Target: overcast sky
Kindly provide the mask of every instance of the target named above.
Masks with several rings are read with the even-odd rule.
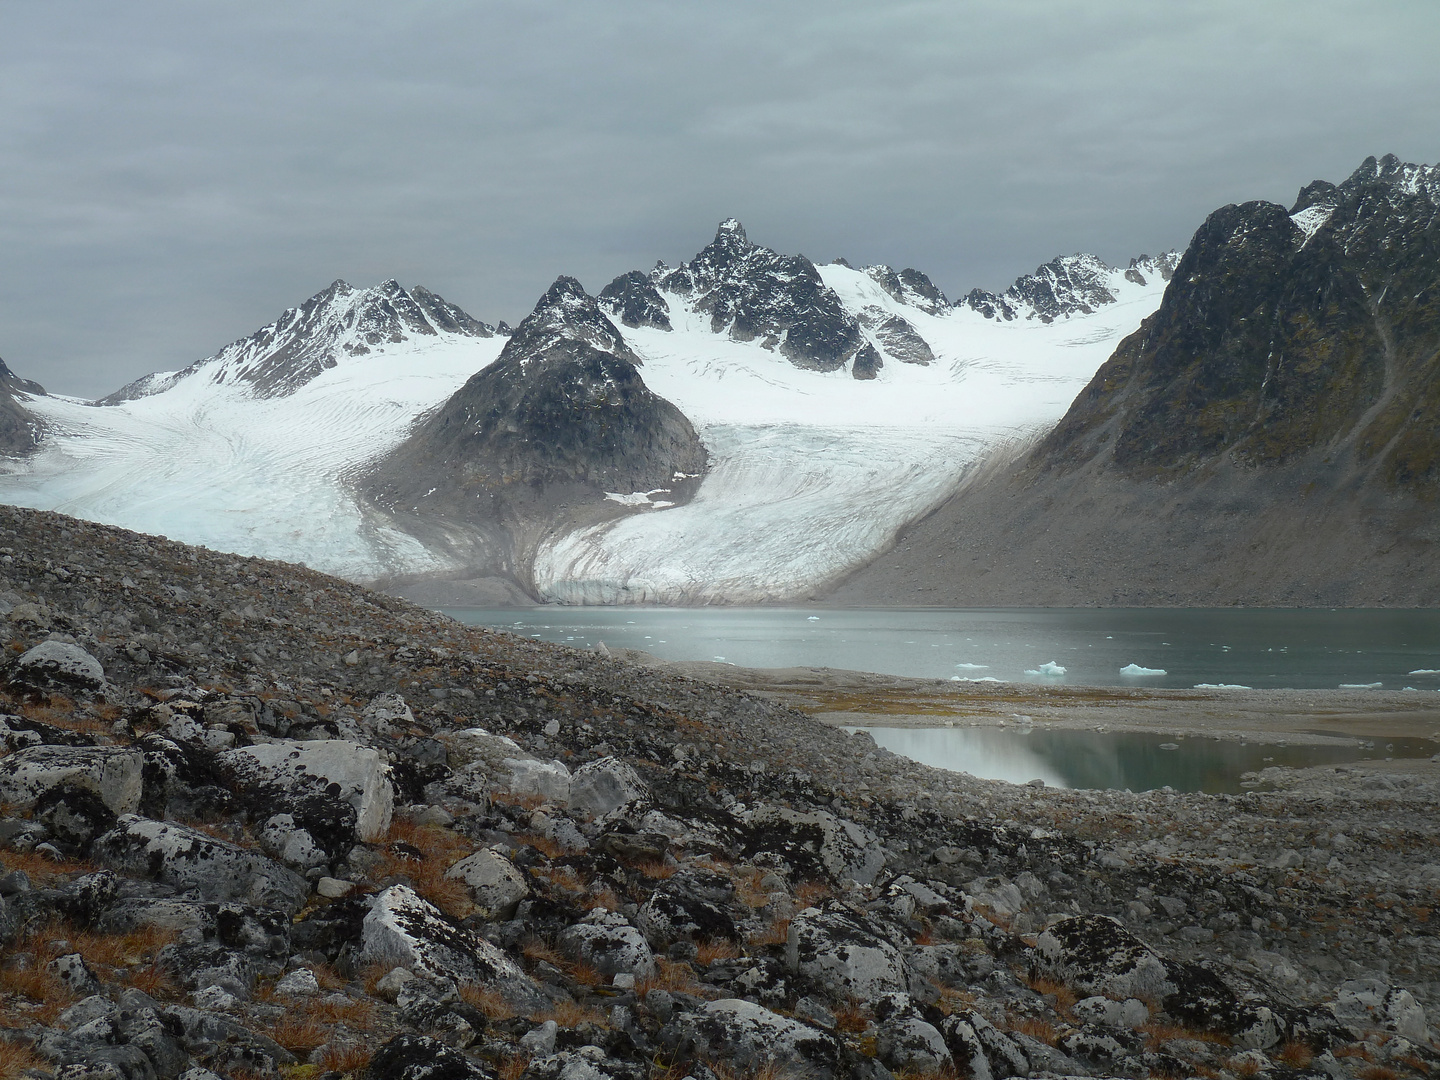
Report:
[[[1309,179],[1342,180],[1369,154],[1440,161],[1440,2],[1372,0],[1085,0],[1081,2],[697,2],[693,0],[202,2],[0,0],[0,353],[16,372],[63,393],[99,396],[148,371],[183,366],[256,329],[333,281],[423,283],[482,319],[518,321],[557,273],[575,274],[593,293],[620,271],[690,258],[726,216],[740,217],[753,240],[786,252],[921,268],[953,297],[977,285],[997,289],[1056,254],[1088,250],[1112,262],[1186,243],[1206,214],[1221,204],[1263,197],[1288,204]]]

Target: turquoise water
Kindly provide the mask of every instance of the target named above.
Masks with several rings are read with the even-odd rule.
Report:
[[[997,680],[1011,683],[1187,688],[1202,684],[1230,684],[1257,688],[1331,688],[1352,684],[1433,693],[1440,689],[1440,610],[1152,609],[854,609],[549,607],[525,610],[447,609],[456,619],[585,649],[603,640],[608,646],[643,650],[666,660],[716,660],[748,667],[816,666],[869,671],[916,677]],[[1132,666],[1149,673],[1121,674]]]

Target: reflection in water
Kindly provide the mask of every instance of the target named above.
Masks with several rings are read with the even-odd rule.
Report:
[[[1016,783],[1042,778],[1047,785],[1067,788],[1149,790],[1167,786],[1180,791],[1240,792],[1242,774],[1274,766],[1305,767],[1388,757],[1429,757],[1440,745],[1426,740],[1389,740],[1380,750],[1367,749],[1358,742],[1343,746],[1263,744],[1139,733],[1108,733],[1030,728],[866,728],[879,746],[930,766]]]

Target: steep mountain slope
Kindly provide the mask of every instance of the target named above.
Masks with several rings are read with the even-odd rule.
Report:
[[[35,433],[36,421],[21,403],[34,397],[45,395],[45,390],[40,384],[22,379],[15,375],[4,361],[0,358],[0,453],[15,455],[31,452],[36,444]]]
[[[1018,464],[969,487],[902,539],[896,550],[834,592],[836,602],[1410,605],[1440,603],[1440,523],[1435,514],[1440,448],[1440,169],[1412,165],[1370,158],[1342,184],[1312,183],[1289,210],[1263,201],[1219,209],[1197,231],[1157,312],[1119,346],[1055,429]]]
[[[597,304],[573,278],[560,277],[513,334],[495,362],[474,375],[440,409],[417,425],[411,437],[378,465],[365,485],[378,507],[431,545],[443,544],[461,528],[472,538],[460,549],[476,570],[499,571],[528,584],[530,554],[542,534],[628,513],[627,503],[606,493],[663,492],[670,504],[689,498],[705,468],[705,452],[691,424],[676,407],[648,390],[636,368],[641,362]]]

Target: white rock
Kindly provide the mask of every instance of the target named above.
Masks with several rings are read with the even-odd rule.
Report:
[[[701,1010],[686,1017],[683,1023],[687,1049],[704,1059],[724,1061],[742,1070],[752,1070],[768,1066],[796,1069],[818,1076],[832,1076],[838,1057],[837,1048],[833,1039],[820,1030],[794,1019],[782,1016],[756,1003],[741,999],[722,999],[707,1003]]]
[[[389,828],[394,806],[394,791],[389,767],[377,751],[348,741],[331,739],[294,742],[280,741],[241,748],[220,755],[221,764],[234,771],[243,783],[255,784],[268,783],[305,790],[322,789],[332,783],[340,786],[340,797],[351,804],[357,812],[357,832],[362,840],[373,841],[383,838]]]
[[[290,867],[305,872],[312,868],[328,865],[329,858],[308,831],[298,826],[290,814],[286,813],[273,816],[266,821],[259,834],[258,839],[262,849],[269,855]]]
[[[865,923],[837,904],[829,904],[825,909],[807,908],[795,916],[790,925],[786,948],[786,963],[789,968],[820,983],[841,999],[871,1000],[882,993],[906,990],[904,967],[899,951],[893,944],[875,935]]]
[[[467,887],[475,904],[489,915],[496,917],[506,917],[518,902],[528,896],[530,891],[522,873],[504,856],[490,849],[482,849],[452,865],[445,875],[449,879],[462,881]]]
[[[528,986],[529,981],[519,967],[498,947],[445,919],[441,913],[407,886],[395,885],[378,894],[362,925],[362,958],[364,962],[404,967],[416,974],[432,979],[444,977],[463,982]]]
[[[274,988],[276,994],[284,996],[302,996],[319,994],[321,989],[314,971],[308,968],[299,968],[288,973],[278,980]]]
[[[872,884],[884,866],[884,853],[875,835],[855,822],[840,818],[825,811],[803,813],[781,806],[766,804],[756,808],[745,815],[745,823],[753,828],[763,827],[795,833],[797,846],[808,846],[806,833],[820,832],[819,857],[826,871],[839,880],[853,880],[863,884]]]
[[[99,661],[77,645],[52,640],[41,643],[24,652],[14,663],[14,674],[28,682],[67,684],[94,690],[103,689],[105,676],[103,668]]]
[[[596,909],[581,922],[570,926],[559,935],[559,944],[561,949],[594,966],[602,975],[611,976],[624,973],[643,978],[654,976],[656,969],[654,955],[643,935],[620,913]]]
[[[349,894],[355,887],[355,882],[326,876],[320,878],[316,884],[316,894],[328,899],[336,899]]]
[[[415,720],[412,712],[402,696],[396,693],[382,693],[371,700],[361,714],[362,725],[375,733],[385,735],[394,734],[397,727],[407,727],[414,724]]]
[[[139,807],[142,791],[143,756],[137,751],[116,747],[75,747],[52,745],[37,745],[24,748],[0,761],[0,803],[8,803],[18,809],[29,809],[44,792],[67,783],[95,792],[105,805],[118,814],[134,813]]]
[[[606,757],[581,765],[572,775],[569,788],[569,808],[592,817],[599,817],[644,798],[648,791],[631,766],[615,757]]]
[[[569,769],[559,761],[546,762],[537,760],[510,757],[504,759],[501,763],[510,773],[506,788],[512,794],[534,794],[561,805],[567,804],[569,799],[571,776]]]

